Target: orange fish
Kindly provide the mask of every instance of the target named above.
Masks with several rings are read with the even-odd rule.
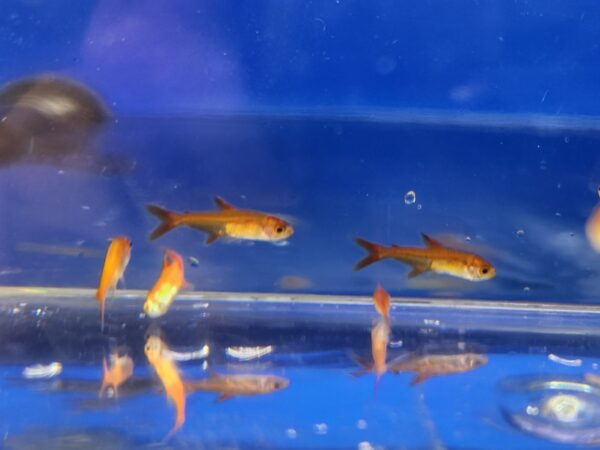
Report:
[[[375,388],[381,377],[387,370],[387,349],[389,341],[390,331],[390,320],[389,316],[390,306],[390,301],[389,294],[379,285],[373,295],[373,300],[376,311],[380,314],[381,318],[373,325],[371,332],[371,346],[372,362],[364,358],[356,357],[355,359],[362,367],[362,373],[373,371],[376,375]]]
[[[162,383],[168,399],[174,403],[176,410],[176,419],[174,425],[165,438],[166,441],[177,432],[185,422],[185,405],[186,401],[185,392],[185,388],[180,376],[176,365],[168,355],[169,350],[165,343],[157,336],[150,336],[146,342],[144,351],[146,356]]]
[[[219,197],[215,197],[215,202],[220,210],[207,212],[192,212],[176,213],[154,205],[146,205],[147,210],[162,222],[150,235],[150,239],[154,240],[176,227],[185,225],[208,233],[206,243],[210,244],[221,237],[228,237],[236,239],[274,242],[284,240],[293,234],[293,227],[286,221],[273,215],[251,210],[238,209]]]
[[[175,297],[181,288],[190,286],[184,278],[184,264],[180,255],[174,251],[166,249],[163,259],[163,264],[160,276],[148,294],[143,307],[146,314],[152,318],[160,317],[166,313],[174,300]]]
[[[588,241],[592,247],[596,252],[600,253],[600,205],[595,207],[587,221],[585,229]]]
[[[416,375],[411,382],[412,386],[420,383],[435,375],[443,375],[461,373],[475,369],[484,365],[488,362],[488,358],[484,355],[472,353],[464,353],[466,354],[444,355],[430,355],[422,356],[412,355],[400,357],[388,364],[388,369],[392,372],[396,373],[403,372],[415,372]]]
[[[399,246],[386,247],[358,238],[354,239],[357,244],[367,250],[368,255],[356,264],[354,269],[358,270],[382,259],[392,258],[411,265],[412,269],[407,277],[412,278],[428,271],[449,275],[472,281],[480,281],[493,278],[496,273],[494,266],[489,262],[477,255],[445,247],[439,242],[422,233],[423,240],[426,244],[426,248],[399,247]]]
[[[107,250],[97,292],[96,297],[100,305],[101,323],[102,331],[104,327],[104,322],[106,295],[109,290],[114,291],[119,280],[121,280],[129,262],[131,254],[132,243],[129,238],[122,236],[112,238]]]
[[[381,318],[372,329],[371,334],[371,342],[373,363],[373,369],[376,375],[376,383],[381,377],[387,370],[386,360],[387,356],[387,347],[389,342],[390,328],[389,312],[390,308],[390,298],[388,293],[379,285],[375,291],[373,297],[374,304],[376,309],[381,316]]]
[[[110,387],[112,387],[114,393],[114,397],[118,397],[118,387],[130,378],[133,373],[134,364],[132,359],[126,355],[120,355],[117,353],[110,354],[110,370],[105,357],[103,360],[103,381],[99,393],[99,397],[102,397],[106,390]]]

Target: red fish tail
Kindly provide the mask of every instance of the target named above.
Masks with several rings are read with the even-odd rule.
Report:
[[[389,295],[385,289],[379,285],[378,285],[374,292],[373,297],[374,304],[377,311],[382,316],[385,321],[389,323],[390,299]]]
[[[357,263],[354,267],[354,270],[359,270],[388,256],[384,254],[385,248],[378,244],[370,242],[361,238],[354,238],[356,243],[367,251],[368,255]]]
[[[150,235],[150,240],[154,240],[158,238],[171,230],[179,225],[178,218],[179,220],[179,214],[165,209],[158,206],[149,204],[145,206],[149,213],[153,215],[162,222],[154,229]]]

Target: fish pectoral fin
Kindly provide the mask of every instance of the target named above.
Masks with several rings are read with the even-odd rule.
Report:
[[[421,233],[422,238],[426,245],[431,248],[440,248],[444,246],[438,241],[432,238],[424,233]]]
[[[351,355],[352,359],[360,366],[359,370],[352,372],[352,377],[359,377],[373,370],[373,362],[367,358],[356,355]]]
[[[205,242],[206,245],[210,245],[211,244],[215,241],[221,237],[221,235],[217,233],[210,233]]]
[[[188,281],[184,279],[181,287],[183,288],[181,289],[186,289],[193,290],[194,287],[193,284]]]
[[[216,403],[220,403],[230,399],[234,397],[230,394],[225,393],[221,393],[215,400],[214,402]]]
[[[411,386],[413,386],[421,383],[425,381],[430,378],[433,374],[426,372],[419,372],[411,381]]]
[[[217,196],[213,199],[217,207],[222,210],[232,210],[236,209],[234,206],[221,197]]]
[[[416,277],[428,271],[429,271],[429,267],[422,265],[414,265],[412,269],[408,274],[408,278],[411,279]]]

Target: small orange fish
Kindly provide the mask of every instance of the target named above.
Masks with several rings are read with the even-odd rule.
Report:
[[[472,281],[480,281],[493,278],[496,273],[494,266],[489,262],[477,255],[445,247],[439,242],[422,233],[423,239],[427,246],[426,248],[398,247],[400,246],[385,247],[356,237],[355,242],[366,250],[369,254],[355,265],[354,269],[358,270],[382,259],[392,258],[411,265],[412,269],[407,277],[412,278],[428,271],[450,275]]]
[[[432,376],[437,375],[443,375],[461,373],[469,371],[480,367],[484,365],[488,362],[488,358],[484,355],[472,353],[464,353],[466,354],[444,355],[432,355],[420,356],[412,355],[400,357],[388,364],[388,370],[394,373],[405,372],[415,372],[416,375],[411,382],[412,386],[423,382]]]
[[[189,392],[206,391],[219,393],[218,402],[227,400],[235,396],[246,396],[267,394],[284,389],[289,385],[289,380],[280,377],[267,375],[223,375],[212,373],[209,378],[186,383],[186,390]]]
[[[387,356],[387,347],[389,342],[390,328],[390,321],[389,317],[390,305],[390,298],[388,293],[379,285],[374,292],[373,299],[376,310],[381,315],[381,319],[376,323],[371,332],[371,338],[372,356],[374,364],[373,368],[376,375],[376,383],[381,377],[387,370],[386,360]]]
[[[600,253],[600,205],[595,207],[587,221],[585,229],[587,238],[591,246],[596,252]]]
[[[179,290],[190,286],[184,278],[184,264],[180,255],[174,251],[166,249],[163,259],[163,264],[160,276],[148,294],[143,307],[145,312],[149,317],[154,318],[162,316],[167,312]]]
[[[109,290],[114,291],[119,280],[121,280],[129,262],[131,254],[132,243],[129,238],[122,236],[112,238],[106,253],[97,291],[96,298],[100,304],[101,324],[101,329],[104,330],[104,322],[106,295]]]
[[[390,297],[386,290],[382,286],[378,285],[374,292],[373,296],[373,300],[376,311],[378,312],[385,321],[389,321],[390,301]]]
[[[156,239],[176,227],[185,225],[205,232],[209,234],[206,243],[210,244],[221,237],[228,237],[236,239],[274,242],[284,240],[293,234],[293,227],[286,221],[275,216],[252,210],[237,209],[220,197],[215,197],[215,202],[220,210],[207,212],[192,212],[176,213],[154,205],[146,205],[147,210],[162,222],[150,235],[151,240]]]
[[[146,356],[162,383],[168,399],[174,403],[176,410],[176,419],[174,425],[165,438],[166,441],[177,432],[185,422],[185,408],[186,402],[185,389],[176,365],[167,355],[169,350],[166,344],[157,336],[150,336],[146,342],[144,351]]]
[[[102,397],[106,390],[110,387],[112,387],[114,393],[114,397],[118,397],[118,387],[130,378],[133,373],[134,364],[132,359],[126,355],[120,355],[117,353],[110,354],[110,369],[108,365],[106,358],[103,359],[103,381],[99,393],[99,397]]]

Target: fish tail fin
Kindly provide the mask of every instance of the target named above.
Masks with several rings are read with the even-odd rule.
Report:
[[[389,324],[390,301],[390,297],[386,290],[380,285],[378,285],[375,290],[373,296],[373,300],[377,311],[383,318]]]
[[[167,435],[164,439],[164,443],[165,442],[171,439],[183,425],[185,421],[185,404],[181,409],[178,405],[177,410],[175,423]]]
[[[150,240],[154,240],[158,238],[171,230],[179,225],[179,219],[180,215],[176,213],[160,207],[155,205],[150,204],[146,206],[147,211],[162,222],[154,229],[150,235]]]
[[[357,263],[354,267],[354,270],[359,270],[388,256],[383,253],[384,247],[378,244],[370,242],[361,238],[356,238],[354,239],[357,244],[368,252],[368,255]]]

